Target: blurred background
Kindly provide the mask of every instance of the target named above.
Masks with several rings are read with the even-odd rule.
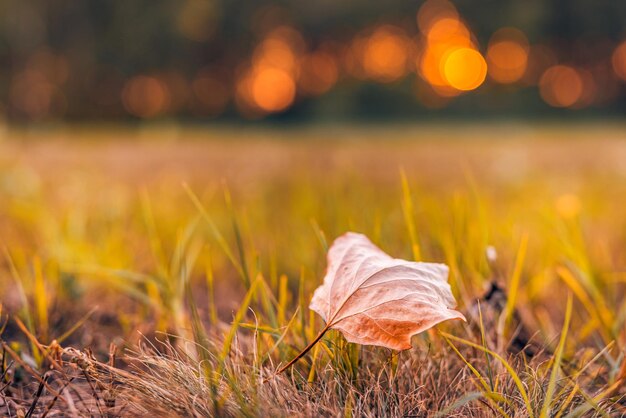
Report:
[[[436,117],[588,117],[619,118],[626,113],[626,2],[614,0],[464,0],[388,1],[360,0],[275,1],[252,0],[139,0],[124,2],[41,0],[1,0],[0,5],[0,116],[12,123],[63,121],[119,121],[142,120],[241,121],[245,120],[300,121],[411,120]]]

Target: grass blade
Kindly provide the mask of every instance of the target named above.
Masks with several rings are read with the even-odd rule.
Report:
[[[219,358],[220,362],[220,372],[230,352],[232,343],[240,324],[248,309],[252,300],[255,295],[257,286],[261,279],[260,276],[254,280],[241,303],[239,308],[236,313],[230,328],[225,338]]]
[[[415,261],[421,261],[421,251],[417,236],[414,220],[414,211],[410,188],[408,182],[404,169],[401,169],[400,172],[403,196],[402,205],[404,217],[409,235],[412,248],[413,257]]]
[[[217,227],[205,208],[202,204],[197,196],[185,182],[182,186],[198,211],[209,227],[216,241],[244,281],[246,280],[246,275],[244,272],[242,267],[232,252],[226,240]]]
[[[555,392],[557,379],[560,367],[570,322],[572,311],[572,296],[570,292],[568,296],[564,323],[562,328],[561,335],[553,360],[554,363],[544,401],[540,414],[540,418],[548,418],[550,411],[550,406]]]
[[[534,417],[533,409],[527,392],[519,376],[511,365],[501,356],[495,352],[465,339],[440,331],[441,335],[454,341],[456,341],[485,352],[499,360],[506,369],[513,380],[524,402],[527,412],[531,418]]]
[[[503,320],[498,325],[498,332],[501,337],[506,339],[506,333],[510,324],[514,311],[521,279],[523,267],[527,251],[528,243],[528,234],[525,233],[522,237],[519,246],[516,258],[515,265],[508,289],[508,296],[503,315],[504,315]]]

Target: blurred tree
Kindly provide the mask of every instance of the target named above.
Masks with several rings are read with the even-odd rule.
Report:
[[[331,45],[339,51],[364,29],[390,22],[414,38],[417,34],[416,13],[423,2],[356,0],[321,0],[314,2],[291,0],[137,0],[130,2],[106,2],[94,0],[1,0],[0,5],[0,111],[13,120],[66,119],[108,119],[133,117],[123,99],[125,86],[136,76],[154,77],[157,83],[148,83],[142,101],[155,96],[149,85],[163,92],[163,110],[153,115],[194,117],[206,113],[199,106],[225,102],[223,98],[212,100],[196,100],[194,95],[213,86],[225,86],[231,97],[226,112],[220,104],[221,117],[237,117],[239,110],[233,105],[234,83],[250,60],[257,44],[273,29],[282,25],[290,25],[300,31],[308,49]],[[616,90],[601,105],[602,112],[619,114],[626,107],[623,83],[611,81],[610,56],[617,44],[625,37],[626,2],[611,0],[528,0],[524,2],[509,0],[458,0],[453,3],[476,37],[480,49],[484,49],[492,34],[501,27],[516,27],[524,31],[531,43],[549,45],[558,61],[570,62],[609,82],[597,81],[597,88]],[[346,117],[380,115],[411,117],[425,113],[424,103],[411,94],[413,74],[395,83],[380,85],[356,84],[342,75],[334,88],[338,94],[297,99],[294,106],[286,110],[287,116],[307,118],[329,113],[318,110],[328,105],[336,118],[337,105],[330,102],[342,97],[340,113]],[[524,90],[485,86],[483,95],[457,101],[445,112],[498,113],[490,103],[505,90],[513,98],[528,97]],[[536,93],[533,100],[522,99],[523,107],[507,108],[515,112],[547,111]],[[313,100],[317,105],[299,105]],[[204,81],[193,84],[199,76]]]

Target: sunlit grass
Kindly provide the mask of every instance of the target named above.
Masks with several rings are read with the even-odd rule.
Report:
[[[42,378],[46,368],[54,375],[36,407],[45,408],[64,384],[59,359],[74,359],[79,375],[72,383],[94,398],[76,407],[96,413],[107,408],[103,391],[116,390],[115,409],[127,404],[128,411],[175,411],[182,415],[422,415],[439,411],[439,415],[571,416],[623,414],[625,293],[626,193],[625,144],[603,139],[622,130],[601,129],[603,141],[562,140],[563,131],[540,130],[541,140],[495,143],[479,139],[470,150],[471,132],[449,131],[462,138],[435,143],[429,140],[389,142],[265,142],[263,147],[247,142],[190,142],[129,145],[95,143],[67,153],[76,157],[47,157],[40,152],[50,145],[32,143],[19,150],[11,141],[3,146],[14,158],[0,159],[0,244],[4,248],[0,268],[0,330],[10,314],[4,333],[0,389],[5,382],[16,387],[17,368]],[[307,306],[324,274],[327,245],[348,229],[361,232],[394,257],[448,263],[452,288],[469,323],[445,324],[414,338],[413,349],[400,353],[348,344],[338,332],[329,331],[304,359],[279,377],[273,374],[317,336],[324,324]],[[520,335],[520,320],[538,350],[532,358],[515,351],[512,341]],[[509,297],[499,303],[479,299],[494,280],[507,289]],[[36,378],[20,394],[26,412],[40,381]],[[115,342],[122,364],[108,364],[109,344]],[[67,348],[91,348],[94,357]]]

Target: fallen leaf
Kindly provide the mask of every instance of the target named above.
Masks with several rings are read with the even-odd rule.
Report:
[[[324,318],[326,325],[314,339],[292,360],[277,371],[276,375],[282,373],[306,354],[323,336],[331,328],[340,330],[349,342],[367,345],[376,345],[398,350],[410,349],[412,336],[448,319],[466,319],[461,313],[453,309],[456,303],[447,280],[448,268],[445,264],[414,262],[392,258],[377,247],[364,235],[349,232],[335,240],[328,253],[327,272],[323,283],[315,292],[309,307]]]
[[[335,240],[328,253],[328,267],[324,282],[315,292],[309,307],[322,316],[326,322],[326,327],[340,330],[349,342],[381,346],[398,350],[409,349],[411,336],[424,331],[447,319],[465,319],[461,313],[453,309],[456,303],[447,280],[448,268],[445,264],[414,262],[393,258],[376,247],[365,235],[349,232]]]

